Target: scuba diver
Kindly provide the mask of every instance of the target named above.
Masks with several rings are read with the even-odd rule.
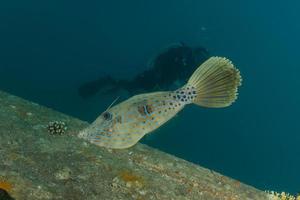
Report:
[[[133,79],[129,80],[124,79],[118,80],[108,75],[83,84],[79,87],[78,92],[81,97],[86,99],[93,96],[100,91],[103,94],[112,94],[117,92],[120,90],[126,90],[131,95],[133,95],[142,92],[149,92],[159,90],[170,90],[178,87],[185,83],[189,77],[197,67],[209,58],[209,53],[204,47],[190,47],[182,43],[175,45],[168,48],[164,51],[156,56],[150,63],[149,69],[148,69],[137,75]]]

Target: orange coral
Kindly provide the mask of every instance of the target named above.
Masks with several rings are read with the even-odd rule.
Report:
[[[12,190],[13,187],[12,184],[6,181],[2,180],[0,180],[0,189],[4,190],[8,192]]]
[[[128,182],[137,182],[135,181],[139,182],[142,182],[142,178],[133,174],[133,173],[128,171],[124,171],[120,173],[120,176],[123,181]]]

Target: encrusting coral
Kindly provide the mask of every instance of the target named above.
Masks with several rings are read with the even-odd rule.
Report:
[[[280,193],[272,191],[267,191],[267,192],[269,195],[269,200],[300,200],[300,196],[299,194],[296,196],[294,196],[290,194],[283,192]]]

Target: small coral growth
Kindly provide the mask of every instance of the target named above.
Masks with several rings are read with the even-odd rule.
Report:
[[[294,196],[284,192],[279,193],[277,192],[271,191],[267,191],[267,192],[269,195],[269,200],[300,200],[300,195]]]
[[[66,126],[65,122],[59,121],[52,121],[54,122],[49,122],[49,125],[48,123],[47,128],[48,132],[49,132],[53,135],[61,135],[65,133],[67,129],[67,124]]]

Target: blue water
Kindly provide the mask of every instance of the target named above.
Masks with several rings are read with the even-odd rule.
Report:
[[[97,78],[102,74],[110,74],[116,77],[129,78],[144,70],[149,59],[154,56],[163,48],[171,44],[181,41],[191,45],[203,45],[214,55],[225,56],[231,59],[242,72],[243,82],[237,102],[227,109],[208,109],[191,106],[185,109],[173,120],[150,136],[146,137],[142,142],[229,176],[264,190],[269,189],[296,193],[300,191],[300,123],[299,119],[300,111],[299,104],[300,100],[299,87],[300,61],[299,56],[300,36],[300,2],[295,0],[279,1],[242,1],[238,0],[226,1],[177,0],[127,1],[81,1],[59,0],[32,1],[11,0],[0,2],[0,89],[31,100],[90,122],[109,105],[115,97],[98,95],[88,100],[82,100],[77,93],[77,89],[81,83]]]

